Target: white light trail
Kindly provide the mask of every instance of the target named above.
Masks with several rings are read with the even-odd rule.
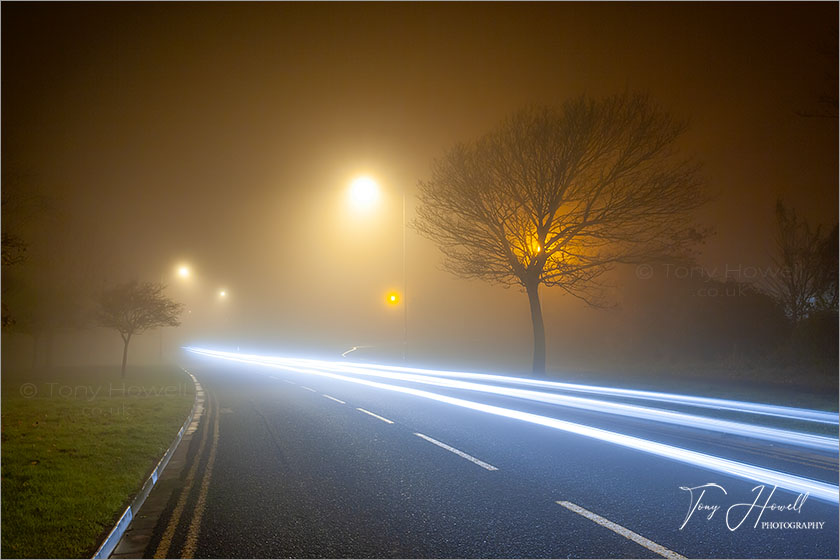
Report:
[[[446,379],[428,376],[368,370],[357,366],[340,364],[333,367],[315,366],[315,369],[354,373],[410,382],[435,385],[455,389],[481,392],[553,404],[590,411],[595,411],[730,434],[795,445],[831,452],[837,451],[840,446],[840,441],[836,438],[738,422],[607,401],[537,391]]]
[[[599,400],[547,392],[455,380],[431,376],[370,369],[357,365],[271,357],[248,356],[273,363],[297,365],[302,362],[315,369],[380,377],[395,380],[434,385],[452,389],[474,391],[547,403],[573,408],[647,420],[716,432],[804,447],[825,452],[836,452],[840,446],[837,438],[702,416],[605,400]]]
[[[500,375],[426,369],[376,364],[324,361],[309,359],[250,355],[251,358],[308,367],[324,367],[330,369],[353,367],[363,370],[415,374],[433,377],[445,377],[481,380],[497,383],[506,383],[566,391],[606,395],[624,398],[639,399],[674,404],[731,411],[837,425],[840,421],[839,413],[833,412],[717,398],[648,391],[569,383]]]
[[[798,493],[807,493],[817,499],[836,504],[840,501],[838,486],[828,483],[682,448],[589,426],[530,413],[448,396],[409,387],[394,385],[313,369],[298,367],[259,357],[194,348],[187,348],[192,353],[233,361],[277,368],[300,373],[320,376],[420,397],[460,407],[543,426],[618,445],[720,473],[778,487]]]

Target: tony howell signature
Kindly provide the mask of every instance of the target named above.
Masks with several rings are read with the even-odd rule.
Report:
[[[781,512],[794,512],[801,515],[802,508],[808,497],[808,493],[799,494],[793,502],[784,503],[770,502],[776,490],[776,485],[765,495],[766,485],[758,485],[751,490],[755,495],[753,501],[734,503],[725,508],[725,521],[727,528],[731,531],[735,531],[755,512],[755,522],[753,527],[757,528],[762,517],[766,511]],[[680,489],[689,493],[690,501],[687,514],[679,530],[683,529],[695,513],[710,521],[723,506],[718,502],[712,500],[720,500],[720,494],[727,496],[727,491],[723,486],[713,483],[709,483],[698,486],[692,487],[681,486]],[[822,528],[823,522],[808,523],[817,528]],[[763,523],[762,528],[769,524]],[[705,496],[709,491],[710,497]]]

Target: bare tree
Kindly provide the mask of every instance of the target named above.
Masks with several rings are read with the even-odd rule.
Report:
[[[149,329],[167,326],[176,326],[180,324],[177,316],[183,311],[183,305],[172,301],[164,295],[165,285],[158,283],[133,281],[103,291],[98,298],[99,309],[98,322],[101,326],[117,330],[121,336],[124,343],[121,371],[121,377],[125,376],[128,346],[132,337]]]
[[[826,311],[830,310],[838,311],[838,288],[840,272],[838,268],[838,255],[840,251],[840,244],[838,240],[838,224],[835,224],[829,234],[821,240],[819,251],[819,273],[817,277],[817,297],[815,302],[817,309]]]
[[[799,218],[794,209],[788,209],[780,199],[776,206],[776,253],[773,258],[776,272],[767,279],[767,290],[782,306],[788,316],[795,324],[815,310],[837,309],[837,227],[824,237],[819,226],[813,230],[806,220]]]
[[[14,200],[7,190],[2,193],[2,220],[3,224],[2,237],[2,271],[5,276],[9,267],[23,263],[26,259],[27,244],[18,234],[7,230],[6,225],[9,221],[7,217],[14,204]],[[14,325],[16,320],[11,314],[5,300],[0,306],[2,309],[2,328],[10,327]],[[4,301],[8,293],[4,284],[3,289]]]
[[[677,156],[675,144],[687,127],[656,107],[645,94],[624,94],[596,100],[583,97],[566,102],[559,108],[530,108],[514,114],[494,130],[472,143],[457,145],[434,162],[431,179],[420,183],[417,231],[438,243],[445,256],[444,267],[458,276],[507,285],[519,285],[528,294],[534,335],[533,372],[545,372],[545,332],[538,287],[554,285],[594,306],[603,302],[603,273],[617,263],[648,260],[679,253],[705,234],[687,222],[687,214],[707,200],[697,175],[698,165]]]

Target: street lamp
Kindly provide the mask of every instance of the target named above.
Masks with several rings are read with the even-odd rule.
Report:
[[[359,210],[367,210],[371,208],[378,202],[380,195],[378,184],[371,178],[367,176],[359,176],[351,182],[349,194],[352,205]]]
[[[187,265],[184,264],[177,266],[175,274],[180,278],[184,280],[188,279],[191,274],[190,269]],[[159,359],[162,364],[163,362],[163,331],[164,327],[159,327]],[[163,274],[161,276],[160,284],[163,284]]]
[[[349,191],[349,198],[353,207],[358,210],[367,210],[373,207],[378,202],[380,195],[380,189],[378,183],[372,178],[368,176],[360,176],[351,181]],[[406,295],[407,278],[406,269],[406,200],[404,187],[401,191],[402,205],[402,265],[403,287],[402,294],[405,301]],[[404,318],[402,359],[406,360],[407,334],[407,304],[403,300],[403,314]],[[387,304],[395,305],[399,303],[399,295],[390,292],[386,297]]]

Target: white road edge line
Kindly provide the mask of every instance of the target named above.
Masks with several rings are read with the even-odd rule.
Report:
[[[618,534],[656,553],[665,558],[674,559],[684,559],[685,557],[636,533],[626,528],[571,502],[565,501],[557,501],[556,503],[582,516],[587,518],[604,527],[609,529]]]
[[[415,433],[415,435],[427,441],[453,453],[478,465],[490,471],[495,471],[499,469],[468,454],[446,444],[420,433]]]
[[[301,385],[300,387],[306,390],[313,392],[317,392],[316,390],[306,386]]]
[[[376,418],[389,424],[393,424],[394,422],[388,419],[369,411],[362,408],[355,408],[359,411],[369,415]]]
[[[346,404],[346,402],[326,394],[322,394],[322,396],[326,398],[334,401],[341,404]]]

